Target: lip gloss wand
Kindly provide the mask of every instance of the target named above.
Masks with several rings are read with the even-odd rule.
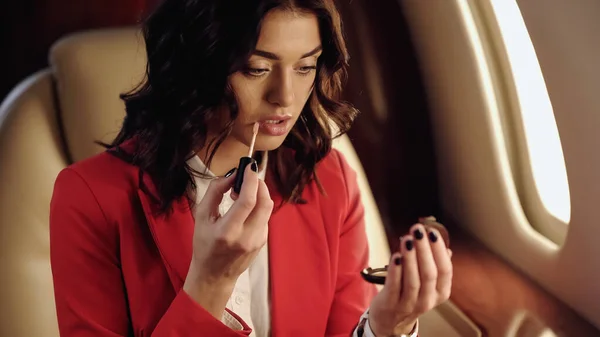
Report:
[[[243,181],[244,173],[247,166],[257,162],[252,158],[254,150],[255,143],[257,135],[259,128],[259,124],[257,121],[253,126],[253,134],[252,139],[249,150],[248,156],[240,158],[239,165],[237,170],[237,174],[235,178],[235,181],[233,189],[234,192],[239,195]]]

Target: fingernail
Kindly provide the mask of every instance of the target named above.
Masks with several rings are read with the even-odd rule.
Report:
[[[394,259],[394,263],[397,265],[401,265],[402,261],[402,258],[401,257],[397,257]]]
[[[407,240],[405,244],[406,245],[406,249],[409,251],[411,251],[413,248],[413,241],[411,240]]]
[[[419,240],[423,239],[424,236],[422,231],[419,229],[415,229],[414,231],[414,235],[417,240]]]
[[[233,168],[229,171],[226,173],[224,177],[227,178],[231,176],[236,170],[238,168],[233,167],[235,168]]]
[[[437,235],[432,231],[430,232],[429,233],[429,238],[431,242],[435,243],[438,239]]]
[[[255,172],[258,172],[258,167],[255,161],[253,162],[252,162],[251,166],[251,170]]]

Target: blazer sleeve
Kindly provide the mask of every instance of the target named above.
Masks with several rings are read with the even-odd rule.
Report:
[[[369,252],[364,217],[364,208],[360,196],[356,173],[347,163],[341,154],[335,151],[345,184],[345,192],[346,206],[344,210],[343,222],[340,232],[338,256],[338,264],[336,287],[333,303],[330,310],[326,337],[351,336],[358,323],[361,316],[369,306],[372,299],[377,292],[375,285],[366,282],[360,275],[361,270],[367,267],[369,259]]]
[[[136,333],[132,327],[119,256],[119,238],[117,225],[110,222],[86,181],[74,169],[68,168],[60,172],[56,180],[50,207],[50,251],[58,324],[61,337],[107,337],[132,336]],[[181,290],[176,296],[152,332],[146,330],[144,336],[163,337],[219,336],[236,337],[249,335],[251,330],[233,331],[211,315]]]

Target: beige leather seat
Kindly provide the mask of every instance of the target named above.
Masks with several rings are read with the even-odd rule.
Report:
[[[94,144],[94,140],[110,141],[116,134],[124,114],[124,106],[117,95],[132,88],[143,75],[145,54],[137,29],[116,29],[81,33],[67,37],[54,45],[50,53],[50,67],[32,75],[24,80],[13,90],[0,107],[0,268],[1,274],[0,295],[0,337],[49,337],[58,336],[49,259],[49,243],[48,222],[49,204],[55,178],[59,171],[71,163],[85,158],[104,150]],[[387,264],[390,252],[382,223],[360,163],[348,138],[342,137],[335,144],[358,172],[366,210],[368,232],[371,248],[371,264],[376,267]]]

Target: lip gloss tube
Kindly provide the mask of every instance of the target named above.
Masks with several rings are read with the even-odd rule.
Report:
[[[259,128],[258,122],[256,122],[253,127],[253,135],[249,150],[248,156],[241,157],[239,163],[233,189],[234,192],[239,195],[243,182],[244,173],[247,166],[252,164],[256,162],[252,157],[256,140],[257,135]]]

